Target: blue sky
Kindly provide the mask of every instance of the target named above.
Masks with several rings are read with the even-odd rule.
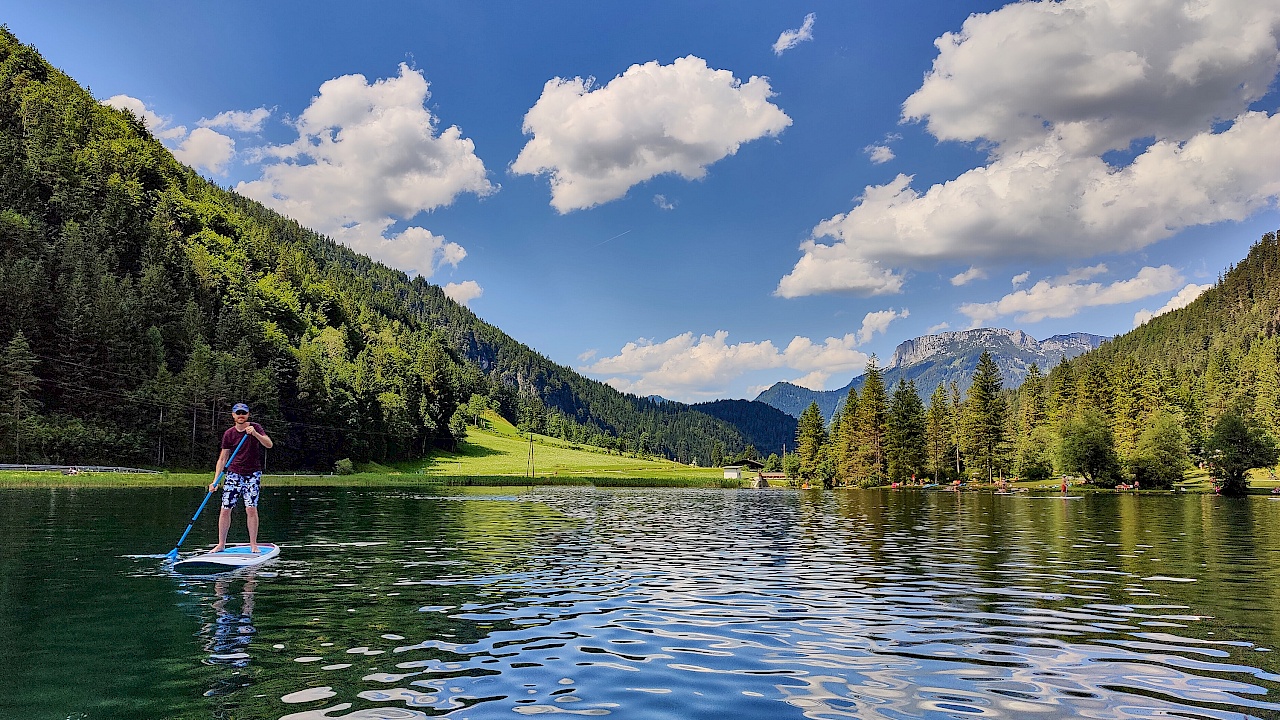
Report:
[[[918,335],[981,326],[1019,328],[1038,338],[1075,331],[1120,335],[1150,314],[1190,301],[1280,221],[1279,6],[1254,0],[997,2],[911,1],[888,2],[422,3],[196,3],[0,2],[0,20],[105,102],[135,110],[179,157],[216,182],[240,191],[395,267],[425,275],[488,321],[551,358],[627,391],[689,401],[753,395],[779,379],[830,390],[858,375],[873,352],[886,362],[898,342]]]

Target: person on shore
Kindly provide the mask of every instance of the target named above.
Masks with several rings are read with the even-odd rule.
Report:
[[[246,404],[238,403],[232,407],[233,426],[225,430],[221,443],[221,450],[214,473],[214,481],[209,487],[210,492],[216,489],[219,475],[226,469],[219,519],[219,540],[213,552],[224,551],[231,522],[232,510],[239,501],[244,501],[251,552],[258,553],[257,534],[259,523],[258,507],[261,473],[263,468],[264,450],[272,447],[273,443],[262,426],[249,420],[250,410]]]

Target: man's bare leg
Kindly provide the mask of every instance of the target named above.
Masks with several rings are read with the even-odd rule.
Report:
[[[257,539],[257,535],[259,523],[258,511],[256,507],[246,507],[247,523],[251,552],[258,553]]]
[[[219,552],[225,549],[226,541],[231,521],[231,508],[222,507],[219,516],[219,540],[217,545],[212,552]]]

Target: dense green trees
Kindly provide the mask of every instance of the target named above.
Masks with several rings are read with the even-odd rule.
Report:
[[[1182,425],[1181,419],[1173,413],[1162,409],[1153,414],[1139,437],[1133,457],[1129,463],[1130,472],[1139,488],[1168,489],[1181,479],[1185,470],[1190,466],[1188,444],[1188,434]]]
[[[1223,493],[1238,494],[1247,491],[1247,470],[1276,462],[1274,434],[1280,425],[1280,241],[1270,232],[1252,247],[1246,260],[1226,272],[1218,284],[1185,308],[1162,315],[1082,356],[1062,363],[1044,375],[1038,367],[1029,367],[1025,383],[1017,390],[1004,389],[999,369],[989,354],[982,356],[967,395],[954,386],[934,388],[924,411],[916,409],[919,397],[909,385],[899,385],[888,400],[877,365],[871,362],[861,394],[852,388],[841,412],[832,421],[825,457],[832,459],[836,484],[869,486],[926,474],[935,482],[967,476],[985,481],[1014,474],[1028,480],[1044,480],[1057,473],[1077,474],[1104,487],[1132,481],[1142,488],[1171,488],[1194,462],[1203,462],[1222,482]]]
[[[1009,420],[1007,394],[989,355],[985,355],[967,399],[961,399],[957,388],[936,387],[926,408],[913,382],[901,381],[888,396],[874,357],[869,364],[861,395],[852,387],[844,404],[827,428],[816,403],[809,405],[799,420],[796,438],[796,478],[806,481],[821,481],[828,486],[836,485],[870,487],[890,483],[921,482],[956,477],[965,456],[986,480],[992,473],[1005,471],[1005,426]]]
[[[1247,472],[1252,468],[1273,466],[1277,461],[1278,453],[1275,441],[1264,431],[1237,412],[1230,409],[1221,415],[1215,423],[1205,443],[1206,454],[1213,469],[1219,474],[1222,494],[1232,496],[1244,495],[1248,490]]]
[[[1104,487],[1114,487],[1120,480],[1120,460],[1116,452],[1114,437],[1107,419],[1099,410],[1090,408],[1081,412],[1078,416],[1065,420],[1062,426],[1060,457],[1063,469],[1067,472],[1081,475],[1089,482]]]

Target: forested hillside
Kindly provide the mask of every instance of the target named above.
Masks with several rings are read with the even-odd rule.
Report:
[[[763,457],[775,453],[781,455],[786,447],[794,448],[796,432],[796,419],[776,408],[761,402],[735,399],[693,404],[692,409],[723,419],[738,428]]]
[[[1215,419],[1232,409],[1245,414],[1273,433],[1280,432],[1280,256],[1276,233],[1267,233],[1251,249],[1246,259],[1226,271],[1216,284],[1188,306],[1157,317],[1089,353],[1053,369],[1046,381],[1048,394],[1071,395],[1067,388],[1076,387],[1077,402],[1092,404],[1113,420],[1121,446],[1130,443],[1143,415],[1162,403],[1182,413],[1194,446],[1202,441]]]
[[[875,485],[914,478],[991,480],[1014,476],[1038,481],[1059,473],[1077,475],[1101,487],[1131,482],[1143,488],[1171,488],[1194,462],[1205,462],[1225,494],[1241,494],[1246,488],[1245,470],[1275,463],[1275,438],[1280,421],[1280,245],[1272,232],[1255,244],[1246,259],[1226,272],[1219,282],[1186,308],[1164,314],[1092,351],[1058,364],[1046,375],[1033,364],[1020,388],[1007,388],[992,353],[983,352],[966,390],[957,382],[918,388],[911,380],[888,384],[887,373],[872,364],[861,387],[853,387],[829,424],[813,401],[799,418],[793,471],[800,479],[834,485]]]
[[[395,460],[419,456],[432,447],[452,447],[465,430],[462,407],[492,406],[511,420],[549,434],[617,449],[661,454],[682,461],[709,457],[716,445],[735,451],[747,443],[733,426],[677,403],[656,403],[620,393],[550,361],[445,297],[439,287],[373,262],[253,202],[218,187],[177,162],[135,116],[106,107],[8,32],[0,28],[0,348],[0,461],[97,462],[200,466],[210,462],[231,401],[247,400],[275,438],[274,467],[330,467],[336,458]]]

